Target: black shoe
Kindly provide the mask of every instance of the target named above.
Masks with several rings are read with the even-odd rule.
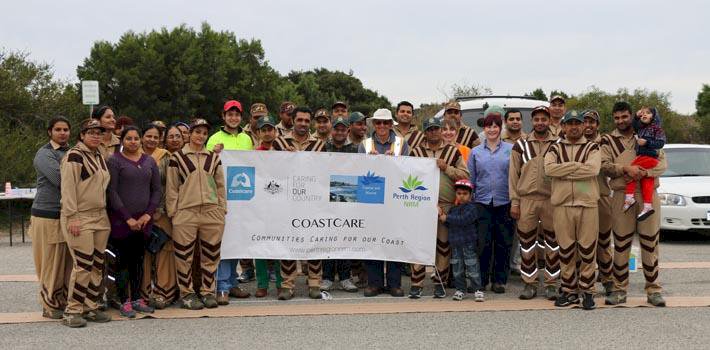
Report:
[[[580,302],[578,294],[572,293],[563,292],[556,300],[554,304],[557,307],[565,307],[573,304],[577,304]]]
[[[435,289],[433,297],[436,298],[445,298],[446,296],[446,292],[444,288],[441,284],[436,284],[435,287]]]
[[[501,294],[505,293],[505,288],[503,285],[496,283],[494,283],[491,288],[492,291],[497,294]]]
[[[422,289],[423,288],[414,286],[415,287],[411,287],[409,293],[408,297],[412,299],[417,299],[421,298],[422,294]]]
[[[592,310],[596,308],[596,306],[593,295],[592,293],[584,293],[582,304],[583,309],[586,310]]]

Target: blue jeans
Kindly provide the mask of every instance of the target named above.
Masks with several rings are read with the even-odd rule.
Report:
[[[384,268],[386,263],[387,269],[387,286],[390,288],[401,288],[401,262],[386,261],[365,260],[364,262],[367,273],[368,283],[368,287],[384,288]]]
[[[351,278],[351,260],[323,260],[323,270],[322,279],[331,281],[331,282],[335,281],[335,274],[337,271],[340,282]]]
[[[480,257],[481,285],[484,287],[491,283],[506,285],[510,269],[510,258],[513,239],[513,233],[514,221],[509,217],[510,203],[504,205],[496,206],[477,203],[479,219],[478,231],[481,250]]]
[[[237,271],[236,271],[239,260],[237,259],[222,259],[219,263],[217,270],[217,292],[222,292],[229,291],[232,287],[237,287],[239,283]]]
[[[482,290],[478,255],[476,254],[474,241],[463,245],[452,246],[452,253],[450,262],[453,272],[454,286],[457,291],[467,291],[467,279],[471,288],[475,290]]]

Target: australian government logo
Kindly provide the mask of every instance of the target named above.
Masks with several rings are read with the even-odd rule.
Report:
[[[243,201],[250,200],[254,197],[255,191],[255,167],[237,166],[229,166],[227,169],[227,200],[232,200]]]
[[[385,177],[378,176],[373,172],[368,171],[364,176],[348,175],[330,175],[330,185],[329,202],[346,202],[376,204],[384,204],[385,190]]]
[[[410,174],[406,179],[402,180],[402,185],[399,189],[399,191],[395,191],[392,198],[395,200],[401,201],[405,207],[418,207],[421,202],[431,201],[431,197],[426,194],[428,190],[424,185],[424,183],[415,176],[414,177]]]
[[[275,195],[280,193],[283,192],[283,187],[280,183],[275,180],[271,180],[263,187],[264,191],[272,195]]]

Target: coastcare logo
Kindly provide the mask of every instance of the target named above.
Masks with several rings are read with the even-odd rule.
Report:
[[[251,200],[254,196],[255,188],[254,184],[255,174],[255,167],[233,166],[229,166],[227,169],[227,178],[228,182],[227,195],[227,200]]]
[[[402,181],[403,186],[398,188],[402,193],[394,192],[392,198],[396,200],[402,201],[404,206],[414,208],[418,207],[421,202],[427,201],[431,201],[431,197],[426,195],[425,192],[429,190],[424,185],[423,181],[419,180],[417,176],[413,176],[410,174],[407,179]]]

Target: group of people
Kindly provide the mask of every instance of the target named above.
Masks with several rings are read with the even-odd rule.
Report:
[[[453,299],[460,300],[472,292],[476,301],[485,301],[484,290],[504,294],[512,264],[526,285],[519,299],[532,299],[538,294],[539,276],[543,276],[544,296],[560,307],[582,302],[584,309],[594,309],[594,284],[598,281],[604,285],[607,305],[625,303],[628,284],[628,263],[633,233],[639,233],[649,304],[665,306],[658,280],[658,242],[659,232],[657,178],[667,167],[662,147],[665,140],[656,109],[642,107],[636,114],[627,102],[617,102],[613,109],[614,131],[601,136],[599,115],[595,110],[566,111],[564,97],[554,95],[549,105],[532,109],[530,133],[522,131],[522,112],[490,105],[484,112],[482,134],[462,123],[461,107],[455,100],[445,104],[443,117],[424,118],[421,131],[414,123],[414,106],[404,100],[397,105],[393,116],[389,109],[377,109],[369,119],[373,130],[369,135],[366,115],[349,110],[346,102],[335,102],[330,109],[315,110],[284,101],[276,119],[263,103],[254,103],[246,113],[239,101],[226,101],[221,112],[223,124],[216,132],[204,118],[170,124],[156,121],[138,129],[127,116],[116,119],[113,108],[105,106],[94,110],[91,118],[82,122],[76,144],[70,148],[70,122],[64,117],[53,117],[47,128],[49,142],[38,150],[33,163],[37,171],[37,193],[32,209],[30,229],[44,317],[58,319],[71,328],[111,320],[104,307],[115,306],[125,318],[162,309],[177,301],[182,308],[195,310],[229,304],[231,297],[248,299],[252,295],[238,285],[256,276],[256,298],[267,297],[270,283],[275,282],[279,301],[293,298],[299,263],[289,260],[220,259],[220,249],[227,210],[223,168],[219,155],[222,150],[342,152],[434,158],[440,171],[436,242],[434,298],[445,298],[447,284],[455,289]],[[402,273],[410,275],[409,298],[422,298],[427,266],[388,261],[310,260],[300,266],[307,279],[309,298],[318,299],[337,286],[348,292],[362,291],[367,298],[385,293],[403,298]]]

